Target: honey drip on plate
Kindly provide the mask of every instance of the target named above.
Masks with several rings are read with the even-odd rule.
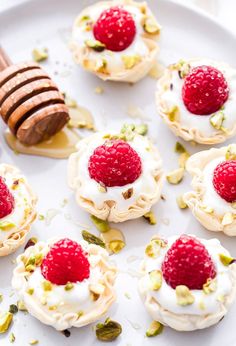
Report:
[[[42,156],[51,158],[62,159],[68,158],[71,154],[77,150],[76,145],[80,139],[80,138],[76,131],[72,129],[65,126],[62,130],[47,140],[38,144],[30,146],[25,146],[7,129],[4,135],[7,143],[10,148],[15,152],[24,154]]]
[[[84,128],[88,130],[95,130],[93,117],[90,111],[87,109],[76,104],[74,107],[69,107],[69,111],[70,119],[68,125],[69,127],[74,128]]]

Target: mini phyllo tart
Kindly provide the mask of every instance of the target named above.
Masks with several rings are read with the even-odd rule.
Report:
[[[158,50],[158,46],[156,41],[160,33],[160,26],[152,13],[145,3],[140,3],[130,0],[117,0],[113,1],[99,2],[89,7],[85,8],[79,15],[74,23],[71,46],[71,48],[75,61],[80,64],[87,70],[95,74],[103,80],[110,80],[124,82],[136,82],[144,77],[150,70],[156,61]]]
[[[194,59],[192,60],[182,60],[175,64],[169,66],[166,70],[163,76],[159,81],[156,95],[158,112],[169,127],[177,136],[181,137],[187,141],[193,141],[204,144],[214,144],[223,142],[228,138],[236,135],[236,113],[235,109],[236,97],[236,70],[226,64],[206,59]]]
[[[145,252],[146,256],[142,264],[142,275],[138,286],[140,295],[147,310],[153,319],[178,331],[190,331],[209,327],[217,323],[224,317],[235,298],[236,292],[236,265],[229,253],[220,243],[217,239],[206,240],[190,235],[183,235],[179,236],[173,236],[167,239],[162,239],[155,236],[147,246]]]
[[[214,148],[194,154],[187,162],[186,169],[192,176],[192,186],[193,190],[184,194],[183,198],[185,202],[192,211],[193,214],[204,227],[212,231],[221,231],[230,236],[236,236],[236,144],[232,144],[228,146],[220,148]]]
[[[109,263],[109,257],[107,252],[102,247],[82,241],[79,242],[66,238],[58,240],[50,240],[46,243],[40,242],[33,246],[27,248],[25,252],[17,258],[17,266],[14,271],[13,275],[12,286],[18,293],[29,313],[38,319],[43,323],[51,326],[58,330],[64,330],[71,327],[82,327],[95,321],[101,317],[108,309],[114,301],[116,297],[113,285],[116,277],[116,268]]]
[[[37,199],[35,195],[32,191],[25,178],[16,167],[6,164],[0,164],[0,256],[5,256],[15,251],[18,247],[22,245],[25,240],[26,235],[29,231],[32,223],[35,219],[36,215],[36,205]]]
[[[134,133],[128,137],[123,134],[119,135],[104,133],[97,133],[80,141],[77,146],[78,151],[70,156],[68,166],[68,178],[69,186],[75,191],[77,203],[85,210],[101,219],[113,222],[121,222],[140,217],[149,212],[152,206],[159,200],[163,181],[162,162],[159,153],[147,137]]]

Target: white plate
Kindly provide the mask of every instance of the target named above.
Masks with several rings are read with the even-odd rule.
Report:
[[[176,139],[155,113],[154,94],[156,81],[148,77],[134,86],[102,82],[73,64],[65,42],[73,20],[78,12],[91,1],[69,0],[65,1],[51,0],[35,0],[25,1],[22,5],[0,13],[0,21],[1,43],[8,52],[14,62],[30,59],[32,49],[41,45],[49,48],[50,59],[45,67],[60,86],[62,91],[66,91],[82,105],[88,107],[95,116],[97,129],[112,128],[118,129],[125,121],[136,122],[140,120],[127,118],[126,110],[129,105],[140,107],[149,119],[150,135],[155,141],[163,157],[166,171],[177,167],[177,156],[173,150]],[[193,218],[190,211],[179,211],[174,198],[189,188],[189,181],[187,177],[183,183],[175,187],[166,184],[163,192],[167,201],[161,201],[154,207],[159,222],[157,226],[150,226],[143,220],[130,221],[119,225],[126,235],[127,247],[118,255],[113,257],[121,271],[116,286],[118,297],[117,302],[109,312],[109,316],[121,323],[123,327],[123,334],[112,344],[121,346],[160,345],[192,346],[205,345],[232,345],[236,343],[236,337],[233,332],[236,309],[235,305],[220,324],[207,330],[190,333],[178,333],[168,328],[164,330],[163,334],[155,338],[145,338],[145,332],[150,322],[150,318],[144,309],[136,291],[136,278],[131,277],[126,271],[139,268],[139,260],[129,264],[130,255],[143,255],[144,246],[153,234],[158,233],[167,236],[178,233],[193,233],[201,237],[210,238],[216,235],[203,229]],[[161,42],[161,61],[166,64],[173,62],[179,58],[185,57],[206,56],[235,64],[234,48],[236,41],[233,35],[210,18],[200,13],[164,0],[150,0],[149,3],[163,27]],[[55,235],[70,236],[79,235],[82,228],[73,221],[88,225],[95,232],[88,215],[76,205],[72,192],[68,189],[66,181],[66,160],[57,160],[13,154],[2,138],[1,151],[1,162],[13,163],[23,170],[39,197],[38,212],[45,215],[48,209],[57,209],[61,212],[54,218],[49,227],[42,221],[36,221],[30,234],[44,240]],[[19,312],[14,318],[14,323],[10,331],[15,333],[17,346],[26,346],[31,339],[38,339],[43,346],[62,345],[68,346],[87,345],[99,345],[91,325],[78,330],[72,329],[69,339],[50,327],[45,326],[32,317]],[[15,255],[0,259],[0,293],[4,293],[4,300],[0,308],[7,309],[10,303],[15,303],[17,299],[16,295],[11,296],[10,282],[14,265],[11,262]],[[218,235],[223,244],[236,256],[235,244],[236,240]],[[0,345],[9,345],[8,334],[0,336]],[[94,94],[94,88],[101,85],[105,90],[103,95]],[[64,198],[69,198],[69,204],[61,209],[61,204]],[[126,292],[132,297],[129,301],[125,296]],[[190,147],[191,152],[202,149]],[[71,216],[71,221],[66,219],[64,215]],[[58,76],[53,75],[55,71],[59,72]],[[169,224],[164,224],[167,219]]]

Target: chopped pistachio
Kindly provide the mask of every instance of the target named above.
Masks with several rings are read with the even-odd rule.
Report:
[[[158,335],[162,333],[164,327],[160,322],[156,321],[152,321],[147,331],[146,332],[146,336],[148,337],[152,337]]]
[[[51,311],[55,311],[57,309],[57,305],[51,305],[53,306],[49,306],[48,309]]]
[[[227,149],[225,156],[226,160],[236,160],[236,144],[230,144]]]
[[[41,253],[37,253],[35,256],[35,262],[36,266],[40,266],[42,262],[43,258],[43,254]]]
[[[3,231],[8,231],[15,227],[16,226],[13,222],[9,220],[10,221],[0,221],[0,230]]]
[[[133,55],[127,56],[129,55],[123,55],[122,58],[122,60],[126,69],[131,69],[135,66],[141,61],[141,57],[138,55]]]
[[[154,239],[156,238],[152,239],[150,243],[146,246],[145,253],[148,257],[155,258],[157,258],[159,256],[161,249],[162,248],[166,247],[166,245],[165,241],[160,238]]]
[[[91,244],[94,244],[102,247],[105,248],[105,242],[104,244],[103,240],[96,236],[92,234],[87,231],[83,230],[82,232],[82,236],[84,240]]]
[[[206,307],[203,301],[200,301],[199,304],[199,309],[201,310],[205,310]]]
[[[179,166],[181,168],[185,168],[186,163],[190,156],[188,152],[183,152],[185,153],[181,153],[178,160]]]
[[[100,73],[107,74],[108,74],[107,67],[107,61],[104,59],[103,59],[99,61],[98,62],[95,67],[95,70]]]
[[[103,94],[104,90],[103,88],[98,86],[99,87],[97,87],[94,89],[96,94]]]
[[[177,197],[176,200],[177,204],[180,209],[184,209],[188,208],[188,207],[184,200],[182,195],[181,195]]]
[[[149,272],[150,285],[151,290],[152,290],[156,291],[160,289],[162,284],[162,272],[159,270],[151,270],[153,271]]]
[[[0,334],[5,333],[9,328],[12,321],[13,315],[12,313],[8,312],[2,312],[4,313],[0,313]]]
[[[214,128],[218,130],[222,130],[223,128],[223,122],[225,119],[224,113],[221,110],[220,112],[213,114],[210,118],[210,123]]]
[[[195,299],[188,287],[184,285],[178,285],[175,290],[176,294],[177,302],[178,305],[184,306],[193,304]]]
[[[34,293],[34,288],[30,288],[26,291],[29,295],[33,295]]]
[[[146,219],[149,223],[151,225],[156,225],[157,222],[155,214],[151,211],[147,212],[147,213],[143,215],[144,219]]]
[[[74,288],[74,284],[70,282],[68,282],[65,286],[65,288],[64,286],[65,291],[69,291],[73,289]]]
[[[179,154],[186,153],[187,151],[183,145],[179,142],[176,142],[175,147],[175,152]]]
[[[29,344],[32,345],[36,345],[40,342],[38,340],[34,339],[30,341]]]
[[[31,254],[33,255],[29,255],[31,256],[26,260],[25,267],[27,267],[29,265],[35,265],[36,262],[35,255]]]
[[[91,215],[91,219],[98,230],[103,233],[104,232],[105,232],[109,231],[110,227],[108,222],[104,220],[100,219],[97,217],[93,215]]]
[[[205,294],[209,294],[215,291],[216,291],[217,286],[216,281],[217,280],[209,279],[208,279],[206,283],[203,286],[203,291]]]
[[[171,184],[175,184],[173,185],[179,184],[182,180],[184,176],[184,168],[179,168],[177,169],[172,171],[166,175],[166,177],[167,181]]]
[[[160,27],[156,21],[155,18],[151,17],[147,17],[145,21],[143,27],[145,31],[149,34],[154,35],[156,35],[160,33]]]
[[[108,245],[109,250],[116,254],[120,252],[125,246],[125,242],[121,240],[112,240],[114,241],[110,241]]]
[[[36,241],[38,241],[36,237],[33,237],[29,239],[24,248],[25,251],[28,247],[33,246],[38,242]]]
[[[116,339],[122,332],[122,328],[120,324],[117,322],[113,321],[109,318],[107,318],[104,323],[98,323],[95,330],[97,338],[101,341],[112,341]]]
[[[171,122],[174,122],[179,120],[180,114],[178,106],[173,106],[173,107],[166,112],[166,113],[168,117]]]
[[[78,319],[84,315],[84,312],[81,310],[77,313]]]
[[[97,52],[101,52],[105,50],[106,46],[101,42],[97,40],[86,40],[85,42],[86,46],[92,49]]]
[[[12,332],[9,336],[9,339],[10,343],[14,343],[16,339],[14,334]]]
[[[131,298],[130,294],[127,292],[125,292],[124,295],[126,298],[130,300]]]
[[[51,282],[47,281],[49,280],[44,280],[42,283],[43,290],[46,291],[51,291],[52,290],[52,286]]]
[[[19,311],[28,311],[25,305],[23,300],[19,300],[18,302],[17,300],[17,306]]]
[[[133,193],[133,188],[129,188],[128,190],[122,193],[123,198],[126,200],[132,197]]]
[[[33,265],[30,264],[26,266],[25,269],[27,272],[34,272],[34,271],[36,267]]]
[[[18,312],[18,308],[17,305],[13,304],[11,304],[9,308],[9,312],[13,314],[16,314]]]
[[[234,215],[232,213],[228,212],[225,214],[224,214],[221,224],[225,226],[233,223],[234,219]]]
[[[34,49],[33,48],[32,54],[33,60],[36,62],[40,62],[48,59],[48,52],[47,48],[37,49],[38,48]]]
[[[225,255],[225,254],[222,253],[220,254],[219,255],[220,260],[224,266],[227,266],[233,263],[234,263],[235,259],[233,257]]]
[[[189,64],[185,61],[181,59],[180,61],[179,59],[179,62],[175,64],[170,66],[171,69],[178,70],[179,77],[182,79],[186,77],[189,73],[191,68]]]
[[[39,214],[38,217],[39,220],[42,221],[45,219],[45,216],[41,214]]]
[[[139,125],[135,125],[135,131],[137,134],[145,136],[147,134],[148,130],[148,125],[146,124],[141,124]]]
[[[103,185],[100,183],[99,185],[98,183],[98,188],[99,192],[104,193],[108,192],[107,191],[107,189],[105,185]]]

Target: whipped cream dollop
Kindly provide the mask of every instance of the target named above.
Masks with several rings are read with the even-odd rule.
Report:
[[[202,136],[206,137],[210,137],[214,135],[217,131],[210,123],[210,115],[196,115],[188,111],[188,110],[184,104],[182,97],[182,88],[185,80],[180,78],[177,70],[171,70],[171,77],[169,81],[173,87],[166,90],[162,90],[161,100],[162,99],[168,109],[177,106],[179,109],[180,118],[179,122],[181,126],[187,130],[195,128],[200,132]],[[228,84],[229,88],[229,96],[223,107],[223,112],[225,117],[223,124],[224,128],[231,129],[235,126],[236,122],[236,70],[232,68],[227,64],[221,63],[207,59],[193,59],[195,60],[185,61],[190,64],[191,68],[203,65],[213,66],[222,72]]]
[[[230,256],[229,252],[223,247],[221,245],[218,239],[214,239],[208,240],[200,239],[201,243],[206,247],[215,265],[217,274],[215,279],[216,281],[216,290],[206,295],[203,290],[191,290],[191,294],[194,296],[194,300],[193,304],[184,306],[178,305],[176,297],[176,291],[166,283],[163,277],[161,288],[156,291],[150,289],[150,283],[149,272],[153,270],[160,270],[166,253],[179,236],[174,236],[169,238],[168,239],[168,243],[166,247],[161,249],[160,255],[156,258],[151,258],[146,255],[143,265],[145,272],[139,283],[139,289],[142,294],[145,294],[145,298],[150,301],[152,297],[163,309],[175,314],[182,315],[180,314],[207,316],[205,315],[218,313],[222,308],[222,300],[230,294],[233,288],[232,275],[230,266],[224,266],[220,260],[219,254],[223,254],[227,256]]]
[[[77,193],[85,200],[91,200],[97,208],[101,208],[106,201],[115,201],[117,210],[121,212],[125,211],[137,201],[140,196],[152,197],[157,188],[156,176],[160,175],[161,163],[159,155],[153,149],[152,145],[146,136],[136,135],[133,140],[128,142],[133,149],[137,152],[141,159],[142,163],[142,172],[138,179],[131,184],[123,185],[125,186],[108,187],[106,192],[101,192],[99,189],[99,185],[95,180],[90,178],[88,167],[89,158],[97,147],[103,145],[107,139],[103,137],[107,135],[107,133],[98,133],[92,136],[91,141],[80,141],[77,147],[79,152],[71,155],[76,159],[76,167],[71,172],[70,161],[69,164],[69,182],[72,187],[77,187]],[[133,192],[131,198],[125,199],[123,195],[127,190],[132,188]]]
[[[109,256],[106,250],[97,245],[89,244],[83,240],[78,242],[86,253],[90,264],[90,274],[88,278],[80,282],[68,283],[65,285],[56,285],[46,280],[41,273],[40,263],[35,265],[35,269],[27,270],[27,260],[34,258],[44,258],[50,249],[50,247],[59,239],[51,239],[46,243],[40,242],[35,245],[28,248],[23,255],[18,256],[17,261],[17,266],[13,272],[12,286],[17,292],[19,296],[24,302],[26,307],[31,314],[42,322],[52,326],[59,331],[73,326],[78,327],[94,322],[102,316],[108,309],[115,299],[114,282],[116,275],[116,268],[109,263]]]
[[[25,177],[21,175],[17,169],[6,170],[4,174],[5,182],[7,186],[14,198],[15,202],[14,208],[10,214],[0,219],[0,242],[10,237],[14,233],[18,231],[26,222],[29,215],[34,207],[35,201],[33,197],[32,198],[32,193],[29,189],[28,185],[27,185]],[[1,174],[1,166],[0,168],[0,176]]]
[[[214,209],[214,213],[218,215],[223,215],[229,212],[233,214],[236,214],[236,210],[232,206],[232,204],[223,199],[216,191],[213,184],[213,179],[214,171],[218,164],[219,164],[225,161],[225,157],[223,156],[214,159],[207,164],[204,168],[202,174],[203,179],[202,182],[204,187],[204,191],[202,199],[204,205]]]
[[[136,34],[132,43],[129,47],[122,51],[118,52],[113,52],[106,49],[99,53],[91,49],[89,51],[87,55],[87,60],[97,62],[105,60],[106,62],[106,67],[108,71],[112,71],[114,73],[124,70],[124,63],[121,56],[137,56],[144,57],[149,54],[149,49],[144,40],[142,36],[144,32],[142,22],[145,16],[141,11],[142,10],[138,7],[126,4],[121,4],[118,2],[114,2],[113,6],[117,5],[121,5],[127,11],[132,14],[136,27]],[[86,23],[78,25],[74,26],[73,34],[73,38],[77,44],[81,47],[86,47],[85,40],[95,40],[92,30],[86,31]],[[102,2],[94,6],[90,6],[88,9],[88,13],[84,10],[82,16],[88,15],[90,20],[94,23],[96,22],[103,11],[111,7],[112,3],[110,2]]]

